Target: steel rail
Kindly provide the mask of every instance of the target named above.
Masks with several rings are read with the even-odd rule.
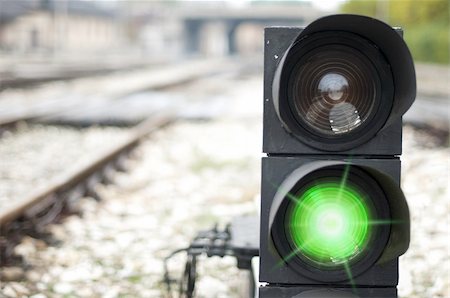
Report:
[[[32,64],[31,70],[23,68],[29,65],[21,65],[16,62],[14,66],[0,72],[2,79],[0,82],[0,91],[10,88],[21,88],[48,82],[74,79],[101,75],[121,71],[125,71],[139,69],[145,67],[151,67],[160,65],[166,61],[150,60],[146,59],[143,61],[125,61],[112,63],[107,61],[92,63],[79,61],[75,64],[65,63],[61,63],[57,65],[53,65],[49,61],[43,60],[38,63]]]
[[[235,67],[231,60],[223,59],[205,61],[195,60],[190,60],[177,64],[171,64],[164,66],[160,66],[155,69],[150,69],[136,70],[140,75],[141,79],[137,79],[130,81],[126,81],[126,84],[112,84],[104,90],[95,90],[95,92],[101,92],[102,96],[115,100],[126,96],[144,91],[153,90],[162,90],[178,86],[184,84],[219,73],[230,71]],[[46,105],[49,102],[37,102],[32,106],[28,106],[26,110],[9,114],[0,115],[0,137],[3,132],[12,130],[20,122],[27,122],[32,121],[37,122],[41,119],[47,117],[55,116],[66,111],[70,108],[81,107],[74,102],[69,107],[66,101],[61,100],[61,105],[50,105],[50,111],[42,111],[42,104]],[[135,76],[136,75],[130,74],[130,76]]]
[[[87,180],[93,175],[107,166],[123,153],[128,151],[137,146],[141,139],[164,126],[172,122],[176,119],[174,114],[164,113],[160,113],[134,127],[129,137],[124,141],[113,147],[105,153],[95,159],[90,163],[75,170],[70,173],[51,182],[44,187],[34,192],[10,206],[0,211],[0,229],[5,225],[25,215],[28,210],[41,203],[49,205],[48,199],[51,198],[50,201],[58,200],[58,193],[62,192],[66,192]]]

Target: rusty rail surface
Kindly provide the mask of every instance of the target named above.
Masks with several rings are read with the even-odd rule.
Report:
[[[95,197],[95,192],[93,189],[95,185],[104,181],[110,169],[119,167],[117,161],[139,144],[144,137],[173,122],[177,119],[175,114],[165,112],[154,116],[133,128],[131,134],[127,139],[111,148],[88,164],[77,168],[68,174],[52,181],[47,185],[35,191],[0,211],[0,264],[7,264],[12,259],[14,259],[14,247],[19,243],[22,236],[29,233],[34,234],[42,233],[43,229],[48,223],[53,222],[63,213],[67,211],[71,214],[70,205],[74,201],[86,195]]]
[[[59,192],[67,191],[71,188],[78,185],[95,173],[102,169],[114,160],[122,153],[130,150],[137,145],[142,138],[173,121],[175,117],[168,114],[159,115],[140,124],[134,128],[130,136],[123,142],[115,146],[101,156],[97,158],[87,165],[79,168],[55,181],[53,181],[43,188],[31,194],[4,210],[0,210],[0,228],[4,225],[14,220],[23,215],[31,207],[45,201],[45,199]]]

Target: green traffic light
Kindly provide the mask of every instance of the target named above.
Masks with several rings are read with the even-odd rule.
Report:
[[[300,254],[313,263],[321,267],[333,268],[344,265],[361,254],[364,250],[370,237],[370,209],[365,200],[362,192],[350,185],[342,185],[340,181],[319,181],[308,187],[296,196],[296,201],[287,220],[287,230],[295,247],[296,254]]]

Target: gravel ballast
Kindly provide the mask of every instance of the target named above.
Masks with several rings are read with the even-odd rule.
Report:
[[[60,126],[22,125],[16,131],[4,135],[0,140],[0,155],[2,160],[0,164],[0,208],[21,199],[38,188],[44,186],[50,181],[75,169],[81,165],[87,164],[108,150],[112,145],[125,139],[129,132],[127,128],[105,127],[93,127],[81,129]]]
[[[12,274],[12,281],[2,281],[0,294],[10,297],[166,297],[165,288],[161,281],[163,277],[162,259],[174,250],[186,246],[199,229],[207,229],[217,222],[224,226],[235,215],[258,214],[259,199],[261,144],[262,134],[260,78],[251,77],[234,82],[234,91],[228,93],[228,104],[220,118],[207,122],[179,122],[151,136],[137,149],[134,159],[128,163],[129,171],[115,175],[115,184],[106,186],[99,185],[97,190],[103,199],[99,204],[90,198],[80,200],[83,216],[69,216],[61,224],[49,226],[55,244],[50,244],[27,236],[16,249],[17,253],[23,255],[28,269]],[[449,148],[433,147],[433,139],[406,126],[404,133],[404,152],[402,156],[402,184],[410,206],[412,222],[410,250],[401,258],[399,296],[405,298],[450,297],[449,265]],[[201,259],[197,287],[197,297],[241,297],[245,279],[237,269],[233,257]],[[184,260],[182,255],[172,261],[169,266],[174,278],[181,274]]]

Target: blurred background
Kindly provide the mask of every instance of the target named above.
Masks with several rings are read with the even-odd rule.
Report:
[[[163,259],[175,249],[187,246],[198,230],[225,225],[236,215],[258,214],[259,201],[262,116],[263,28],[269,26],[305,26],[321,16],[337,13],[356,13],[378,18],[393,26],[401,26],[416,63],[418,94],[416,102],[404,117],[402,184],[411,209],[412,237],[410,250],[401,259],[399,297],[450,297],[449,194],[450,9],[448,0],[347,0],[275,1],[225,0],[221,1],[53,0],[0,0],[0,231],[0,265],[0,297],[169,297],[163,282]],[[245,280],[231,257],[204,258],[198,268],[197,297],[244,297]],[[134,140],[139,144],[113,160],[115,167],[98,167],[98,161],[121,145]],[[182,274],[185,258],[180,254],[168,264],[174,279]],[[139,134],[148,121],[163,116],[171,124]],[[89,167],[94,170],[72,184],[69,193],[67,180]],[[65,198],[64,206],[58,207],[52,200],[59,196]],[[40,200],[37,208],[24,202]],[[56,192],[54,186],[65,186]]]

